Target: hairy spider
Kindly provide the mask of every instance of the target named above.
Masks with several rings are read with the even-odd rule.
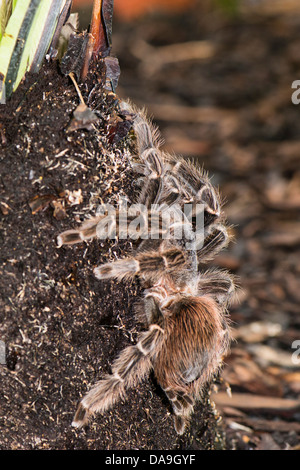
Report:
[[[157,216],[158,209],[177,206],[182,210],[187,203],[193,212],[193,216],[180,222],[189,228],[180,241],[174,236],[176,223],[172,222],[168,239],[161,237],[157,240],[145,239],[141,242],[134,256],[99,266],[93,271],[98,279],[123,278],[129,279],[138,276],[144,289],[142,308],[147,331],[141,333],[136,344],[126,348],[112,364],[112,372],[98,381],[81,401],[72,423],[76,428],[86,424],[90,416],[97,412],[103,413],[126,394],[126,390],[140,382],[152,369],[158,382],[166,394],[173,408],[175,429],[179,435],[183,433],[196,400],[200,398],[204,387],[219,371],[230,344],[230,331],[227,309],[235,290],[233,278],[225,271],[214,269],[200,271],[229,241],[228,231],[224,222],[219,195],[204,172],[191,163],[161,151],[158,132],[147,119],[144,113],[136,110],[129,103],[122,103],[122,113],[134,114],[134,129],[137,141],[137,150],[140,160],[135,169],[142,174],[143,185],[138,202],[147,208],[146,219],[153,215],[151,209],[155,204]],[[71,244],[97,236],[97,227],[103,218],[103,214],[85,222],[81,227],[61,233],[58,237],[58,245]],[[198,206],[203,210],[203,237],[190,247],[190,241]],[[163,236],[167,228],[161,222],[158,232]]]

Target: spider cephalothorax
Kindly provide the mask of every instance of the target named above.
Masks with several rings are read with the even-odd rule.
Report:
[[[152,206],[156,217],[161,208],[175,208],[183,213],[186,203],[193,209],[200,206],[203,212],[202,237],[191,244],[194,222],[193,218],[183,217],[182,224],[186,228],[181,239],[175,237],[175,230],[181,222],[172,222],[170,227],[158,224],[160,239],[151,240],[144,237],[134,256],[97,267],[94,272],[98,279],[131,278],[138,276],[144,288],[143,310],[147,331],[141,333],[136,344],[126,348],[112,364],[112,373],[98,381],[81,401],[73,421],[73,426],[82,427],[93,413],[103,412],[109,408],[126,393],[126,389],[135,385],[152,369],[158,382],[172,404],[176,431],[182,435],[195,403],[204,387],[218,372],[229,347],[230,335],[227,308],[235,289],[233,279],[227,272],[215,269],[199,272],[228,242],[229,238],[223,218],[219,196],[205,173],[191,163],[165,153],[161,151],[157,132],[146,118],[143,112],[138,112],[127,103],[122,103],[122,112],[134,114],[134,129],[137,141],[137,151],[141,162],[135,167],[143,176],[143,185],[138,202],[147,208],[146,219],[153,216]],[[103,219],[103,213],[86,222],[77,229],[64,232],[58,236],[58,245],[71,244],[97,236],[97,227]],[[165,234],[167,228],[171,228],[166,239]]]

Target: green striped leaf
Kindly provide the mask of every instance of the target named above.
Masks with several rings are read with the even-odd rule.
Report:
[[[0,41],[5,30],[7,23],[12,11],[12,6],[13,0],[0,0]]]
[[[0,47],[0,84],[2,81],[0,100],[4,103],[5,97],[9,98],[16,89],[27,71],[38,72],[56,30],[59,18],[62,11],[66,4],[71,4],[71,0],[12,0],[10,7],[11,9],[11,14],[1,38]],[[9,6],[7,0],[3,1]],[[2,0],[1,7],[4,4]]]

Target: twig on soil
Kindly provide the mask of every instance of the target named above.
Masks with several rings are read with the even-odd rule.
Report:
[[[69,77],[70,77],[74,85],[81,103],[85,105],[85,103],[82,95],[78,85],[75,79],[74,74],[72,71],[70,74],[69,72]]]

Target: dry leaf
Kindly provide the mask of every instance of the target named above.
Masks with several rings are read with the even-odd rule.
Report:
[[[43,195],[37,195],[32,198],[29,202],[29,205],[33,214],[35,214],[40,211],[46,209],[53,201],[57,199],[57,196],[56,196],[52,194],[47,194]]]
[[[68,132],[71,132],[75,130],[82,129],[92,130],[93,128],[92,124],[97,121],[99,119],[97,115],[88,107],[83,103],[80,103],[73,113],[73,118],[68,128]]]

